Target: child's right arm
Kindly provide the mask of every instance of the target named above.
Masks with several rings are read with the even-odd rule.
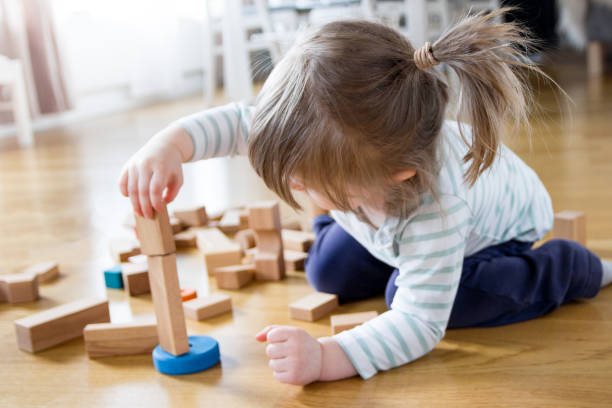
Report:
[[[182,163],[214,157],[220,157],[246,152],[249,124],[253,109],[238,103],[232,103],[188,116],[173,123],[155,135],[135,154],[131,157],[122,170],[119,183],[121,193],[130,198],[135,212],[141,216],[152,217],[154,210],[161,211],[164,202],[169,203],[176,197],[183,183]]]

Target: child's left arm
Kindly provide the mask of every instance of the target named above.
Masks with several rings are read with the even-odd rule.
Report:
[[[278,381],[298,385],[305,385],[315,381],[332,381],[354,376],[357,372],[344,351],[336,341],[328,337],[316,339],[309,335],[305,330],[288,326],[273,326],[267,327],[255,336],[258,341],[267,341],[266,353],[270,360],[269,365]]]

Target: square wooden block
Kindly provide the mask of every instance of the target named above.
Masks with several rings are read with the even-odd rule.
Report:
[[[39,297],[38,277],[34,274],[21,273],[21,274],[0,275],[0,292],[2,292],[1,299],[10,303],[20,303],[36,301]]]
[[[257,252],[254,257],[255,263],[255,279],[267,281],[271,280],[282,280],[286,277],[284,257],[282,254],[273,254]]]
[[[575,241],[585,246],[587,238],[586,227],[586,218],[584,213],[573,211],[564,211],[555,215],[552,236],[556,238],[571,240]]]
[[[311,232],[305,231],[299,231],[286,229],[282,229],[282,237],[284,248],[286,249],[303,252],[308,252],[315,240],[315,234]]]
[[[285,250],[284,253],[285,267],[287,271],[304,271],[305,267],[305,261],[309,255],[306,253],[289,250]]]
[[[128,292],[130,296],[136,296],[150,293],[150,286],[148,268],[148,263],[127,263],[122,266],[123,281],[126,292]]]
[[[366,312],[352,313],[336,315],[332,315],[330,319],[332,328],[332,334],[336,334],[342,331],[347,330],[362,324],[378,316],[378,313],[375,311],[370,311]]]
[[[22,271],[23,274],[30,274],[38,276],[38,282],[40,283],[55,279],[59,276],[59,267],[57,261],[49,261],[36,264],[29,267]]]
[[[100,323],[88,324],[83,330],[84,342],[89,358],[94,358],[126,355],[145,354],[151,353],[154,348],[159,344],[157,326],[154,319],[150,319],[140,322],[120,323]]]
[[[273,253],[277,254],[283,252],[283,243],[281,235],[279,230],[260,230],[256,232],[256,244],[259,252],[264,253]]]
[[[255,266],[252,264],[247,264],[245,265],[236,265],[218,268],[215,271],[215,277],[218,289],[238,289],[244,286],[253,280],[255,271]]]
[[[185,312],[185,316],[194,320],[203,320],[209,318],[228,312],[232,310],[231,298],[227,295],[219,293],[214,293],[206,297],[197,298],[183,303],[183,307]]]
[[[171,225],[166,207],[160,212],[156,212],[152,219],[142,217],[135,215],[138,236],[142,253],[148,255],[167,255],[176,251],[174,240],[174,233]]]
[[[255,231],[262,230],[278,230],[281,228],[280,217],[280,212],[278,202],[274,201],[269,201],[265,202],[261,202],[253,204],[248,207],[249,215],[249,227]]]
[[[325,316],[330,313],[338,307],[338,299],[336,295],[319,292],[315,292],[289,305],[290,317],[298,320],[315,321]]]
[[[173,216],[181,221],[184,225],[192,227],[203,226],[207,225],[208,221],[208,218],[205,206],[197,206],[195,207],[178,209],[173,212]]]

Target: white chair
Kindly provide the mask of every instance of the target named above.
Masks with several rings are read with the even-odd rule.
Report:
[[[0,110],[7,111],[12,111],[17,131],[17,136],[18,142],[21,147],[27,147],[33,145],[33,136],[29,104],[26,89],[25,77],[23,67],[19,60],[12,60],[0,55],[0,86],[8,86],[10,98],[8,102],[0,101]]]

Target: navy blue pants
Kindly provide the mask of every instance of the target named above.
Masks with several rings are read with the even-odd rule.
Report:
[[[546,314],[572,299],[595,297],[599,291],[602,277],[602,267],[600,259],[578,243],[565,240],[552,240],[535,249],[531,249],[532,243],[510,241],[484,249],[464,259],[461,279],[449,322],[448,328],[499,326],[528,320]],[[385,294],[386,302],[390,306],[397,289],[395,281],[398,275],[398,270],[374,257],[362,246],[329,217],[324,215],[316,218],[314,222],[316,240],[310,251],[305,269],[308,282],[318,291],[337,294],[341,302],[354,301]]]

